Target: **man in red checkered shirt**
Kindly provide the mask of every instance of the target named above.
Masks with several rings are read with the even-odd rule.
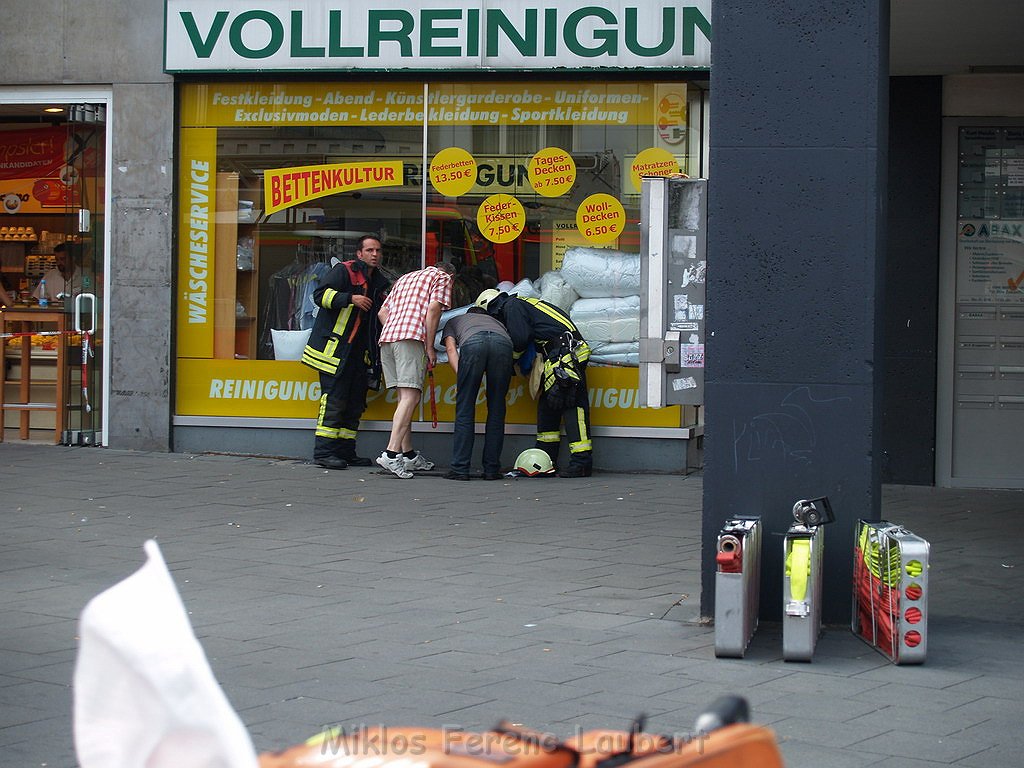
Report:
[[[444,261],[434,265],[402,276],[397,280],[379,312],[382,328],[380,340],[382,369],[387,388],[397,388],[398,398],[387,448],[376,460],[377,464],[403,479],[412,479],[414,470],[431,470],[435,464],[412,448],[411,427],[412,418],[420,401],[426,367],[433,368],[436,361],[434,339],[442,310],[450,309],[454,267]]]

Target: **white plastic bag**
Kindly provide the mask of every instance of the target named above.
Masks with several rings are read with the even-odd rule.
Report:
[[[517,295],[524,298],[540,298],[540,294],[535,288],[532,281],[528,278],[524,278],[517,283],[513,287],[508,293],[511,295]]]
[[[81,613],[80,642],[74,677],[74,738],[80,768],[257,768],[257,759],[251,738],[214,677],[204,653],[193,632],[184,607],[156,542],[147,540],[144,547],[149,560],[137,572],[92,599]]]
[[[640,294],[640,257],[638,253],[630,253],[607,249],[580,247],[571,247],[565,253],[561,270],[563,277],[582,298],[622,297]]]
[[[548,271],[535,284],[540,286],[540,298],[545,301],[554,305],[568,312],[573,303],[581,297],[564,278],[560,271]]]
[[[614,297],[587,299],[580,299],[573,304],[570,313],[570,318],[588,342],[631,342],[638,341],[640,328],[640,296],[630,296],[618,298]]]

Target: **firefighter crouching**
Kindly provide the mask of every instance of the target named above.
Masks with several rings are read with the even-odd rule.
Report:
[[[318,371],[322,391],[315,434],[314,463],[329,469],[345,469],[349,466],[371,466],[371,459],[356,455],[356,437],[360,419],[366,407],[367,392],[370,387],[378,390],[380,379],[379,347],[380,325],[377,315],[390,283],[378,269],[382,255],[381,241],[375,236],[363,236],[357,246],[356,259],[338,264],[325,273],[313,295],[318,311],[301,361]]]
[[[538,394],[536,447],[545,451],[557,466],[561,437],[561,427],[563,420],[569,444],[569,465],[557,472],[559,477],[590,477],[592,470],[592,446],[588,392],[585,373],[591,350],[577,328],[564,311],[554,305],[539,299],[519,297],[487,288],[478,297],[475,303],[504,324],[513,342],[514,356],[518,359],[533,341],[538,354],[532,365],[543,365],[541,384]]]

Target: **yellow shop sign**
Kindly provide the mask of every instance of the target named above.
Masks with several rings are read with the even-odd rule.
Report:
[[[431,83],[425,92],[423,84],[378,81],[346,83],[342,89],[333,83],[267,82],[223,82],[185,85],[182,89],[180,124],[184,127],[323,126],[385,124],[397,126],[420,126],[425,122],[443,125],[653,125],[662,116],[658,105],[666,98],[647,84],[632,82],[587,83],[583,82],[559,83],[519,82],[497,83]],[[685,84],[679,84],[676,90],[684,99]]]
[[[266,215],[319,198],[349,191],[372,188],[399,186],[403,185],[403,163],[399,161],[370,161],[271,169],[264,171],[264,202]]]
[[[199,359],[179,359],[178,364],[178,387],[176,409],[177,415],[252,418],[283,418],[316,419],[321,393],[317,372],[299,363],[290,361]],[[587,372],[593,426],[679,427],[681,415],[679,406],[657,409],[639,408],[638,368],[591,367]],[[525,377],[513,377],[507,398],[507,423],[533,425],[536,418],[536,403],[529,396]],[[439,422],[454,422],[456,395],[455,374],[446,366],[439,366],[435,371],[436,388],[434,395]],[[397,401],[394,391],[369,392],[365,421],[390,421]],[[485,419],[485,395],[482,389],[477,396],[477,422]],[[429,391],[425,389],[422,402],[424,419],[429,418]]]

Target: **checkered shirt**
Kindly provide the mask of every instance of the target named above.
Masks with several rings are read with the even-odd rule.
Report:
[[[424,269],[405,274],[397,280],[383,305],[389,313],[380,338],[380,344],[402,340],[418,340],[425,343],[425,333],[424,322],[429,304],[433,301],[439,302],[443,309],[449,309],[451,304],[452,276],[430,265]]]

